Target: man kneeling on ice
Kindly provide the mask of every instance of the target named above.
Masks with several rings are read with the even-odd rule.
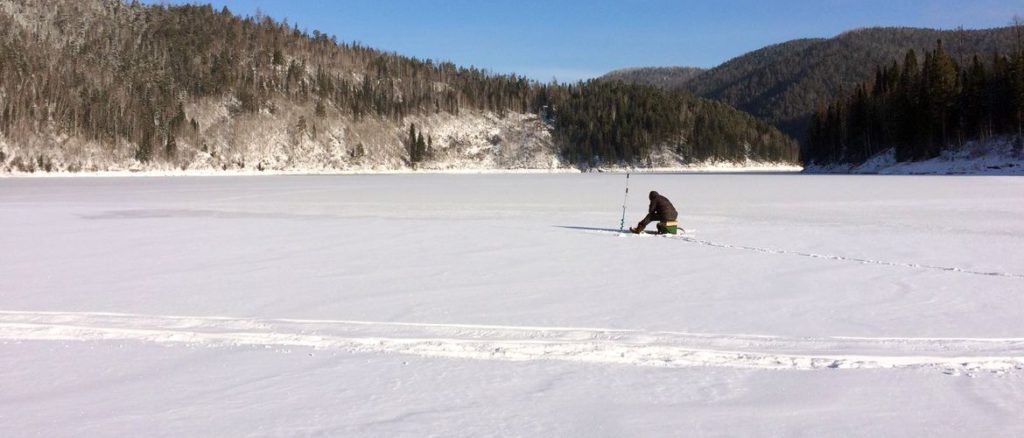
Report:
[[[649,223],[653,221],[658,221],[657,228],[659,234],[676,234],[678,225],[676,221],[678,216],[677,211],[668,199],[655,191],[651,191],[649,195],[650,203],[649,208],[649,212],[645,218],[641,220],[636,228],[630,228],[630,231],[637,234],[642,233]]]

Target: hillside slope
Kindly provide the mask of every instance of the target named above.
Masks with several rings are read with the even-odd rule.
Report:
[[[617,80],[632,83],[650,85],[667,89],[680,89],[684,88],[686,83],[706,71],[706,69],[695,67],[644,67],[620,69],[609,72],[598,79],[614,81]]]
[[[579,95],[582,85],[539,84],[515,75],[497,75],[448,63],[411,58],[337,40],[316,30],[308,35],[296,26],[261,16],[244,18],[207,6],[146,6],[114,0],[0,0],[0,170],[211,169],[273,169],[278,170],[440,168],[546,168],[596,164],[671,165],[694,161],[678,151],[702,149],[692,139],[701,138],[714,142],[705,149],[725,151],[702,158],[742,160],[778,156],[794,162],[797,152],[790,138],[752,123],[726,127],[722,133],[694,127],[695,118],[669,117],[670,123],[627,127],[629,132],[596,132],[606,128],[589,123],[573,127],[557,120],[579,119],[571,108],[587,108],[606,96]],[[726,106],[701,105],[670,108],[641,106],[651,92],[642,86],[615,90],[622,111],[639,120],[687,113],[698,107],[711,119],[736,118],[739,112]],[[592,139],[607,135],[616,155],[591,156]],[[771,151],[762,157],[745,151]]]
[[[980,30],[948,31],[908,28],[869,28],[846,32],[833,38],[796,40],[758,50],[733,59],[698,76],[687,82],[686,88],[698,95],[724,102],[768,121],[790,135],[799,138],[805,137],[809,118],[818,105],[831,101],[860,82],[872,79],[876,66],[901,60],[909,48],[921,53],[933,48],[938,40],[944,40],[953,57],[969,60],[975,54],[989,58],[993,52],[1010,50],[1014,40],[1013,28]]]
[[[801,140],[805,138],[810,117],[819,105],[829,103],[861,82],[872,79],[876,66],[901,60],[909,48],[921,53],[934,48],[937,40],[942,40],[955,58],[969,61],[975,54],[989,60],[994,52],[1007,52],[1015,43],[1014,29],[1007,27],[981,30],[941,30],[910,28],[870,28],[853,30],[828,39],[799,39],[769,46],[744,54],[689,78],[682,74],[678,80],[663,80],[675,68],[639,68],[627,70],[628,74],[612,74],[607,75],[631,82],[686,89],[699,96],[720,101],[767,121],[789,135]]]

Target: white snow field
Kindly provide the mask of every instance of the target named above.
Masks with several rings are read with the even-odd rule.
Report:
[[[804,175],[784,174],[632,174],[626,226],[645,214],[649,189],[667,195],[681,212],[680,224],[695,232],[673,237],[618,234],[625,175],[404,175],[87,178],[0,178],[0,437],[136,436],[1024,436],[1024,179],[1017,177]]]

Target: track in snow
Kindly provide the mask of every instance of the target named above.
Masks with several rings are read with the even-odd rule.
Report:
[[[643,234],[634,237],[651,237],[674,239],[705,246],[728,249],[751,251],[765,254],[786,255],[867,264],[942,271],[984,276],[1019,278],[1024,279],[1024,274],[992,271],[980,271],[956,267],[949,267],[911,263],[894,262],[853,257],[820,254],[786,250],[728,244],[700,239],[685,234],[675,235],[652,235]],[[560,227],[563,228],[572,229],[594,234],[613,234],[622,236],[633,237],[630,233],[612,229],[577,227]]]
[[[250,346],[271,347],[306,347],[315,349],[408,354],[435,357],[509,361],[552,360],[640,366],[685,367],[701,366],[758,369],[807,370],[836,368],[870,369],[887,368],[933,368],[953,372],[977,370],[1004,371],[1024,371],[1024,338],[869,338],[847,337],[791,338],[771,336],[707,334],[590,328],[530,327],[349,321],[170,316],[103,313],[0,311],[0,340],[19,341],[132,341],[214,347]]]

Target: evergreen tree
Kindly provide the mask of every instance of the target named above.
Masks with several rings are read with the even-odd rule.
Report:
[[[1014,52],[1009,76],[1010,89],[1012,93],[1010,98],[1012,111],[1015,116],[1017,138],[1014,144],[1014,150],[1019,156],[1024,150],[1024,21],[1018,16],[1014,16],[1012,23],[1015,39]]]
[[[416,142],[415,143],[416,159],[415,161],[419,162],[424,160],[425,156],[426,148],[426,144],[421,132],[417,134]]]
[[[416,130],[414,124],[410,124],[409,133],[409,137],[407,147],[409,152],[410,158],[410,162],[415,163],[419,162],[420,158],[418,154],[417,145],[417,135]]]
[[[1009,97],[1011,112],[1015,124],[1016,138],[1014,149],[1019,155],[1024,147],[1024,51],[1018,51],[1013,58],[1010,64],[1011,68],[1009,72],[1009,87],[1011,94]]]
[[[939,40],[936,49],[932,53],[926,66],[925,80],[927,89],[926,94],[929,121],[929,125],[935,127],[934,135],[929,135],[928,145],[922,158],[930,158],[938,156],[942,149],[950,146],[950,137],[949,132],[950,120],[958,94],[957,66],[951,57],[947,54],[943,48],[941,40]]]
[[[991,123],[988,119],[987,114],[990,110],[986,93],[988,80],[985,68],[978,56],[974,56],[971,61],[971,65],[963,74],[963,86],[961,110],[961,125],[966,137],[984,139],[988,138],[991,134]]]

